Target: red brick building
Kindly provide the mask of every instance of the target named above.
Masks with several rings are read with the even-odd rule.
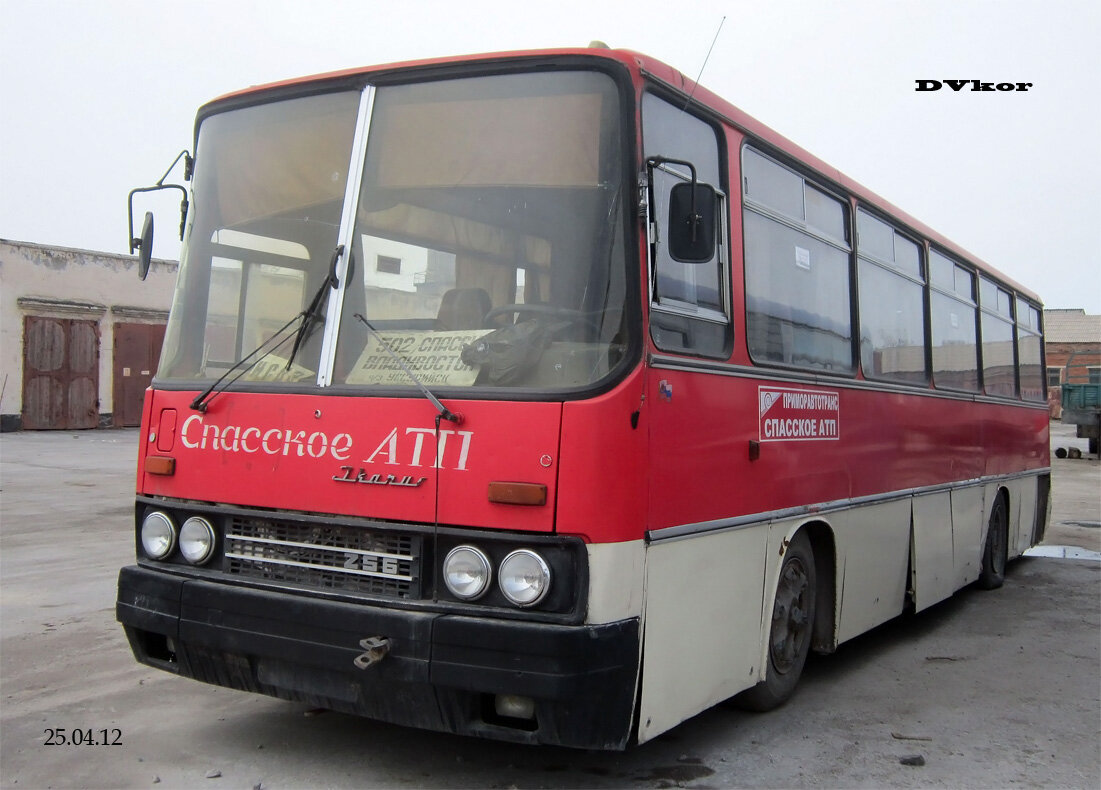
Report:
[[[1101,383],[1101,315],[1087,315],[1083,309],[1050,309],[1044,311],[1049,408],[1052,418],[1057,419],[1061,413],[1061,398],[1060,383]]]

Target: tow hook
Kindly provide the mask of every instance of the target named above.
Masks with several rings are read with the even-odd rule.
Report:
[[[385,637],[376,636],[363,639],[359,643],[360,647],[364,648],[365,652],[355,658],[354,663],[357,668],[363,670],[367,669],[373,665],[379,663],[388,653],[391,647],[391,641]]]

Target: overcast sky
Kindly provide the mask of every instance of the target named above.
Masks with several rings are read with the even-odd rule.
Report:
[[[1048,307],[1078,307],[1101,314],[1101,4],[1094,0],[632,0],[560,0],[549,2],[470,0],[173,0],[0,0],[0,239],[127,253],[126,198],[129,189],[157,181],[180,150],[191,147],[195,110],[211,98],[246,86],[337,69],[426,57],[500,50],[587,45],[593,39],[655,55],[694,79],[722,20],[726,19],[700,82],[1042,296]],[[178,193],[140,204],[157,212],[156,256],[177,259]],[[1032,82],[1028,92],[915,91],[920,79]]]

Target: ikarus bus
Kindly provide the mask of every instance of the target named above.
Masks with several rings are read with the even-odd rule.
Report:
[[[189,678],[415,727],[522,742],[611,750],[648,740],[728,697],[754,710],[776,707],[792,695],[809,650],[823,652],[907,610],[922,610],[967,585],[1000,586],[1007,562],[1042,538],[1048,512],[1049,466],[1040,299],[665,64],[630,51],[594,48],[471,56],[359,69],[247,89],[201,107],[187,169],[185,196],[178,281],[157,374],[145,400],[135,506],[136,563],[120,571],[117,612],[138,661]],[[152,222],[131,242],[148,264]]]

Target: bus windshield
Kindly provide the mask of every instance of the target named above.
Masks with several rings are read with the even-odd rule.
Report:
[[[586,387],[612,375],[626,357],[623,128],[618,93],[613,79],[594,71],[496,75],[368,88],[369,110],[361,113],[361,94],[352,91],[293,98],[216,113],[203,120],[197,144],[193,207],[159,380],[215,380],[267,341],[261,362],[239,366],[240,384],[334,384],[340,389],[414,387],[410,373],[428,387],[559,389]],[[330,320],[312,320],[303,334],[291,319],[306,310],[321,288]],[[344,274],[337,288],[324,287],[338,245],[343,245]],[[366,147],[361,157],[353,150],[358,114]]]

